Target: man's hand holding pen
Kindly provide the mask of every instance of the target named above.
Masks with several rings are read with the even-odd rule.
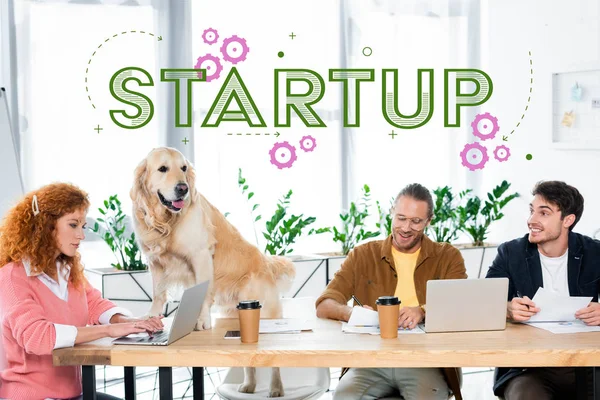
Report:
[[[363,305],[355,295],[352,295],[351,297],[355,302],[357,305],[366,309],[373,310],[373,308],[368,305]],[[347,312],[345,313],[345,317],[343,320],[347,321],[349,320],[352,313],[353,307],[347,307]]]
[[[540,310],[531,299],[526,296],[522,297],[518,291],[517,296],[512,299],[507,305],[507,314],[510,319],[517,322],[524,322],[529,320],[533,315],[537,314]]]
[[[373,310],[373,308],[367,305],[366,306],[361,303],[355,295],[352,295],[352,299],[358,304],[358,306],[371,310]]]

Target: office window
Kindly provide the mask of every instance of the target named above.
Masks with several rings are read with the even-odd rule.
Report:
[[[349,68],[375,68],[375,81],[361,83],[361,128],[349,128],[353,166],[352,192],[357,196],[359,188],[365,183],[370,185],[374,197],[388,205],[390,199],[406,184],[418,182],[431,189],[446,185],[457,185],[464,171],[459,157],[465,125],[464,116],[461,128],[444,128],[444,68],[466,68],[467,20],[461,13],[460,2],[440,1],[425,1],[389,2],[356,0],[347,2],[347,31],[348,45],[347,62]],[[413,129],[402,129],[394,127],[384,119],[382,100],[382,71],[384,69],[398,69],[398,108],[403,115],[411,115],[417,110],[417,83],[418,69],[434,69],[434,109],[432,118],[423,126]]]
[[[24,157],[24,177],[27,190],[57,181],[72,182],[90,193],[92,204],[90,215],[97,215],[96,209],[108,195],[117,194],[122,201],[125,212],[130,213],[129,191],[132,184],[133,170],[150,149],[158,145],[158,126],[155,119],[144,128],[133,130],[118,128],[109,118],[109,108],[134,110],[112,98],[108,89],[111,76],[120,68],[132,66],[143,68],[151,74],[156,84],[160,79],[155,72],[157,39],[149,34],[155,32],[153,8],[149,1],[96,1],[74,0],[69,2],[63,1],[15,1],[15,12],[19,73],[18,78],[21,139]],[[131,85],[152,99],[156,99],[155,87],[139,87]]]

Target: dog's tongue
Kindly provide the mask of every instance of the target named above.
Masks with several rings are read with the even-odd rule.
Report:
[[[172,201],[172,205],[177,208],[181,208],[180,209],[184,207],[184,200],[179,200],[175,201]]]

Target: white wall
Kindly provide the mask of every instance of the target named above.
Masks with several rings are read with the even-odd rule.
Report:
[[[552,73],[570,69],[572,65],[583,65],[593,63],[600,69],[600,1],[596,0],[488,0],[484,8],[482,40],[484,61],[483,68],[492,78],[495,87],[492,97],[481,109],[498,117],[501,134],[508,135],[520,120],[527,101],[530,75],[528,51],[532,52],[534,82],[531,103],[523,121],[507,143],[511,149],[512,157],[508,162],[500,163],[492,159],[481,173],[481,190],[486,192],[503,179],[507,179],[522,196],[507,207],[507,217],[493,225],[490,241],[498,242],[525,235],[531,189],[538,180],[563,180],[579,189],[585,199],[585,212],[575,231],[591,236],[600,226],[600,186],[597,181],[600,168],[600,151],[564,150],[553,149],[551,145],[552,115]],[[534,156],[530,162],[524,158],[529,152]],[[493,146],[502,143],[501,138],[495,138]]]

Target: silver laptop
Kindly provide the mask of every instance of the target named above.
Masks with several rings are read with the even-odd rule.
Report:
[[[205,281],[184,291],[178,308],[170,329],[150,336],[145,335],[141,336],[137,335],[121,337],[111,342],[114,344],[140,345],[168,345],[176,341],[192,332],[197,322],[198,317],[208,289],[209,281]]]
[[[504,330],[506,326],[506,314],[508,291],[508,278],[491,278],[487,279],[431,280],[427,282],[425,332],[451,332],[474,331]]]

